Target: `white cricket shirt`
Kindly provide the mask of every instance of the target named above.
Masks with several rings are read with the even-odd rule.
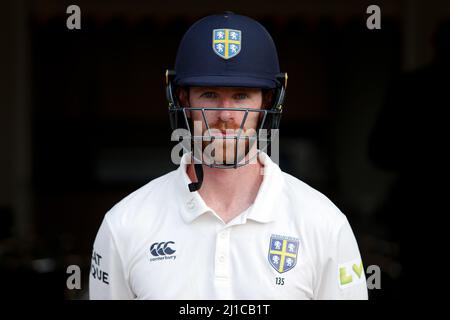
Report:
[[[106,214],[96,237],[93,250],[90,277],[90,299],[364,299],[368,298],[365,275],[357,243],[347,219],[328,198],[296,178],[282,171],[266,154],[261,152],[258,159],[264,166],[264,178],[255,200],[251,207],[226,224],[204,202],[198,192],[189,192],[187,185],[191,182],[186,173],[186,164],[189,154],[185,154],[178,169],[152,181],[123,199]]]

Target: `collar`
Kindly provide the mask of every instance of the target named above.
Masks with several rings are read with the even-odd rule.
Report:
[[[274,205],[281,192],[282,182],[282,174],[281,170],[276,163],[274,163],[266,153],[259,151],[258,158],[263,166],[262,173],[264,177],[254,202],[246,213],[244,221],[248,219],[263,223],[267,223],[275,220],[277,212]],[[187,167],[190,162],[190,153],[185,153],[181,160],[180,165],[175,174],[176,183],[175,192],[179,195],[182,206],[181,214],[183,219],[186,223],[190,223],[203,214],[212,211],[206,204],[200,195],[198,191],[190,192],[187,185],[192,182],[186,173]]]

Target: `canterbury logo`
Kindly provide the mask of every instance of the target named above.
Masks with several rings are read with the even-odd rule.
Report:
[[[170,255],[176,252],[176,250],[174,250],[168,245],[175,244],[173,241],[169,241],[167,242],[159,242],[161,243],[156,242],[151,245],[150,250],[151,254],[154,256],[161,256]]]

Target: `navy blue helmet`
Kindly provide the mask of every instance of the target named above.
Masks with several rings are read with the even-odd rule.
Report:
[[[236,14],[224,13],[226,14],[208,16],[194,23],[185,34],[179,46],[175,64],[175,74],[174,84],[182,86],[235,86],[271,89],[280,86],[278,75],[280,74],[278,57],[275,45],[269,33],[260,23],[248,17]]]

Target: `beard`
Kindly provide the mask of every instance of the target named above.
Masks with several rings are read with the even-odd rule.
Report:
[[[240,126],[233,122],[224,122],[219,120],[219,121],[209,125],[211,134],[206,129],[203,135],[208,139],[203,139],[201,145],[201,153],[204,164],[211,165],[230,165],[239,164],[243,162],[248,163],[249,160],[256,159],[256,130],[243,128],[241,132],[240,131]],[[194,147],[198,153],[199,151],[200,145],[194,145]],[[241,133],[238,139],[239,132]]]

